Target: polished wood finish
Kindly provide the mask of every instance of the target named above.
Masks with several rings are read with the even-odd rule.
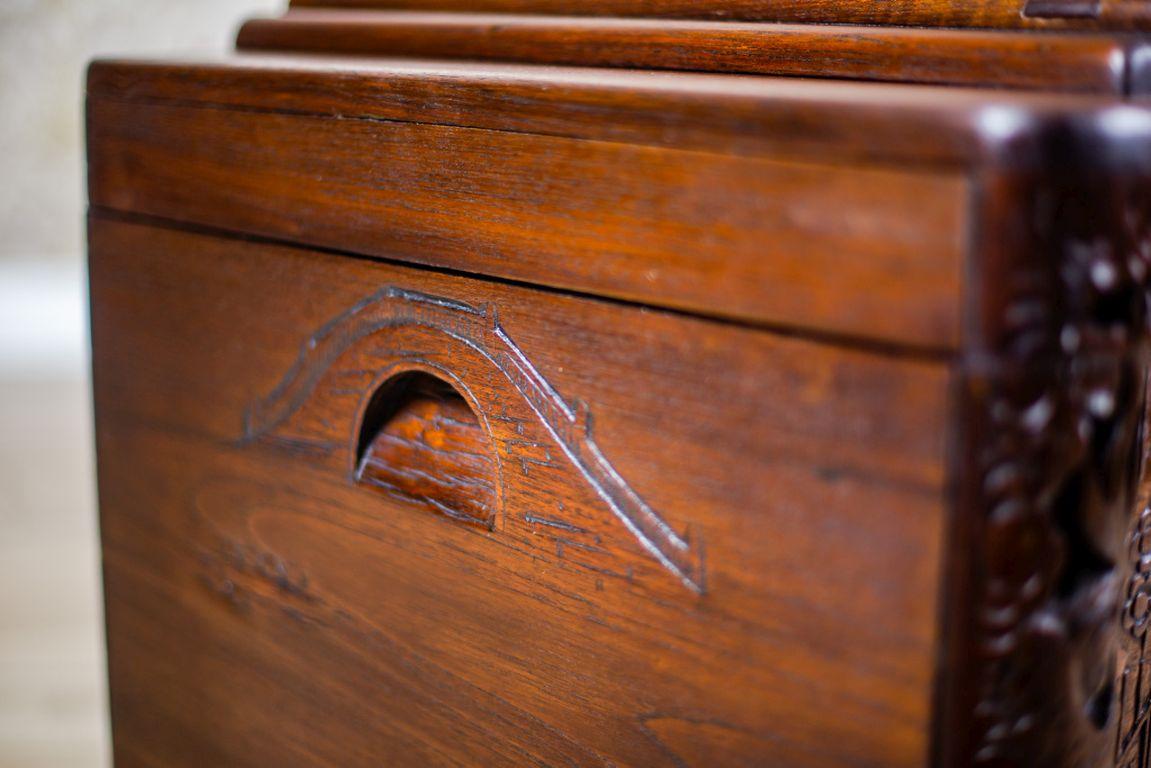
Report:
[[[497,460],[477,415],[461,394],[444,381],[422,371],[410,371],[396,375],[378,388],[362,414],[356,457],[355,481],[401,501],[418,505],[460,521],[490,527],[497,523],[498,495],[496,484]]]
[[[713,154],[795,159],[819,165],[842,164],[904,168],[913,166],[954,171],[993,160],[1002,167],[1028,167],[1046,159],[1025,147],[1031,137],[1056,125],[1117,125],[1142,114],[1109,97],[851,82],[575,67],[554,67],[399,58],[311,57],[269,54],[218,57],[199,57],[176,61],[100,59],[91,65],[86,86],[91,99],[204,106],[245,112],[297,114],[461,127],[636,145],[697,150]],[[1120,143],[1108,150],[1117,153],[1131,149]]]
[[[242,54],[213,60],[96,63],[88,83],[94,360],[116,756],[122,765],[355,765],[870,766],[1146,768],[1151,764],[1151,529],[1147,393],[1151,292],[1151,112],[1139,104],[1151,72],[1143,39],[1114,31],[1145,24],[1145,2],[702,2],[609,0],[581,5],[578,18],[548,0],[314,3],[241,31]],[[759,22],[800,20],[932,28],[781,26]],[[997,90],[931,87],[921,83],[996,84]],[[1027,32],[944,30],[944,26],[1028,28]]]
[[[958,400],[957,526],[953,531],[952,607],[941,738],[952,764],[1146,767],[1147,716],[1151,687],[1141,638],[1147,627],[1116,618],[1123,610],[1139,617],[1138,578],[1124,586],[1124,574],[1146,568],[1138,549],[1141,523],[1134,490],[1141,460],[1138,441],[1148,367],[1148,308],[1151,297],[1151,121],[1143,110],[1131,110],[1124,126],[1078,136],[1054,125],[1043,140],[1049,160],[1045,168],[1028,171],[996,169],[983,174],[980,233],[973,267],[983,277],[968,318],[980,330],[964,353],[963,393]],[[1123,146],[1124,162],[1114,163],[1114,150]]]
[[[559,15],[624,16],[786,22],[914,25],[930,27],[1140,29],[1151,28],[1151,7],[1143,0],[887,0],[878,3],[873,0],[585,0],[576,4],[567,0],[292,0],[291,5],[298,8],[340,8],[555,14]]]
[[[815,25],[588,18],[520,15],[295,9],[279,19],[256,19],[244,24],[238,36],[239,49],[358,55],[415,56],[641,68],[802,76],[832,78],[1125,94],[1144,83],[1133,81],[1133,63],[1145,57],[1145,42],[1118,36],[1020,33]]]
[[[119,765],[477,764],[680,765],[922,765],[927,757],[940,555],[949,372],[944,365],[765,334],[730,324],[356,259],[128,223],[98,215],[92,222],[93,325],[115,746]],[[497,449],[503,499],[501,523],[479,528],[349,481],[359,429],[357,405],[381,378],[413,366],[436,371],[469,399]],[[449,308],[440,328],[399,324],[353,336],[338,319],[367,318],[382,285],[496,311],[501,331],[562,398],[586,405],[596,450],[701,558],[694,587],[662,564],[612,512],[541,426],[529,394],[449,334],[464,334]],[[280,377],[330,359],[307,396],[297,399]],[[317,338],[345,339],[344,351],[331,357]],[[281,419],[284,397],[300,406]]]
[[[964,186],[957,177],[867,169],[828,170],[818,166],[503,132],[341,118],[256,114],[180,106],[136,105],[96,98],[90,104],[94,155],[92,201],[99,206],[301,242],[725,315],[925,346],[951,345],[957,336]],[[241,185],[216,181],[238,165],[250,169]],[[829,204],[846,213],[841,224],[832,227],[819,213]],[[450,178],[428,173],[427,168],[451,168]],[[618,177],[619,167],[629,167],[633,175]]]

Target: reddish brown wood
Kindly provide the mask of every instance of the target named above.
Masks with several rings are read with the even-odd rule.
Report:
[[[1007,28],[1083,28],[1146,29],[1151,26],[1151,7],[1143,0],[887,0],[881,3],[870,0],[585,0],[576,4],[565,0],[291,0],[292,7],[399,9],[430,11],[480,11],[484,12],[601,15],[787,22],[873,24]]]
[[[496,459],[476,414],[461,393],[444,380],[420,370],[396,374],[378,386],[375,394],[361,415],[356,457],[355,481],[387,495],[463,522],[490,527],[497,524],[498,497]]]
[[[734,325],[301,250],[189,234],[97,218],[93,222],[91,268],[107,608],[117,759],[124,765],[447,764],[714,765],[923,765],[928,746],[943,505],[946,400],[951,379],[945,366],[766,334]],[[349,474],[359,433],[358,406],[390,372],[414,366],[440,369],[472,402],[498,457],[504,515],[494,530],[467,525],[357,484]],[[685,540],[697,563],[693,587],[669,570],[609,508],[546,430],[531,386],[498,370],[500,338],[476,339],[491,359],[452,338],[469,336],[462,305],[485,312],[476,329],[497,327],[559,396],[590,417],[587,437],[628,487]],[[283,379],[312,381],[313,365],[320,375],[305,397]],[[438,297],[448,308],[409,303],[412,296]]]
[[[241,28],[237,42],[240,49],[361,55],[416,56],[642,68],[768,74],[906,82],[972,85],[1124,94],[1130,91],[1130,61],[1142,55],[1143,43],[1116,36],[1017,33],[818,25],[801,25],[390,11],[346,11],[298,9],[279,19],[254,19]]]
[[[87,88],[90,97],[132,101],[193,103],[247,111],[354,117],[401,122],[416,122],[706,151],[710,153],[778,157],[826,163],[872,164],[956,169],[993,159],[1004,165],[1034,165],[1035,155],[1012,151],[1012,143],[1057,122],[1124,122],[1114,98],[1059,94],[1007,93],[965,88],[946,89],[886,84],[704,74],[626,71],[607,69],[401,59],[362,59],[249,54],[212,60],[164,61],[103,60],[91,64]]]
[[[131,104],[95,99],[91,104],[93,160],[91,198],[94,205],[302,242],[726,315],[921,345],[951,345],[956,336],[965,187],[956,177],[863,169],[842,169],[499,132],[409,124]],[[241,183],[219,184],[238,166],[249,169]],[[829,204],[841,213],[834,223],[821,214]]]
[[[247,55],[215,61],[99,63],[90,71],[89,114],[94,360],[116,756],[124,765],[712,765],[1147,768],[1151,688],[1146,515],[1135,514],[1151,285],[1151,111],[1115,98],[741,76],[408,59]],[[522,21],[505,32],[471,16],[450,29],[488,39],[457,54],[494,55],[510,40],[532,61],[546,59],[518,34],[585,35],[621,28],[667,43],[649,22]],[[1007,25],[1008,4],[836,4],[841,20]],[[1055,14],[1082,28],[1137,22],[1145,4],[1029,3],[1023,26]],[[708,4],[611,2],[587,9],[708,14]],[[1139,41],[1126,41],[1122,91],[1148,80]],[[1032,34],[997,39],[1090,49],[1099,39]],[[887,31],[886,41],[971,40],[959,32]],[[488,9],[549,12],[555,5],[508,1]],[[828,4],[773,4],[780,13],[830,12]],[[405,53],[454,42],[420,35]],[[354,26],[367,53],[381,27]],[[740,35],[743,25],[707,24],[708,35]],[[879,71],[911,65],[905,48]],[[958,76],[984,81],[974,63]]]

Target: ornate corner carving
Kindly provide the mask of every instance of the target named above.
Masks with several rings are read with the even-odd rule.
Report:
[[[1151,511],[1145,494],[1141,494],[1141,512],[1129,537],[1128,563],[1121,615],[1122,629],[1121,642],[1122,648],[1120,673],[1116,685],[1118,700],[1118,725],[1116,737],[1116,765],[1122,768],[1146,768],[1151,761],[1151,650],[1148,638],[1151,627]]]
[[[1145,523],[1137,520],[1135,538],[1128,538],[1140,462],[1151,278],[1151,205],[1145,183],[1101,176],[1097,179],[1066,176],[1031,185],[1023,213],[1030,221],[1030,251],[998,263],[986,354],[971,365],[967,381],[967,462],[973,554],[966,569],[972,607],[964,666],[968,669],[968,757],[974,765],[1088,767],[1118,764],[1146,768],[1151,765],[1145,745],[1133,751],[1133,739],[1142,739],[1151,687],[1142,680],[1146,602],[1128,610],[1126,626],[1119,619],[1127,551],[1136,552],[1135,591],[1143,596]],[[1123,687],[1137,674],[1136,692]]]

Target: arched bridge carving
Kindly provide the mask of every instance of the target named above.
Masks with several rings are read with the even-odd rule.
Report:
[[[596,444],[592,432],[592,415],[585,402],[563,398],[501,326],[495,307],[465,303],[388,286],[362,301],[321,327],[303,346],[294,365],[267,396],[253,404],[246,416],[245,439],[277,439],[315,450],[332,451],[348,433],[323,418],[304,413],[328,380],[325,396],[357,400],[351,411],[360,415],[367,400],[383,380],[405,370],[431,370],[460,388],[494,437],[506,447],[501,458],[518,461],[524,474],[566,467],[603,504],[649,554],[694,592],[705,591],[699,538],[679,534],[634,491]],[[545,520],[561,528],[569,524]]]

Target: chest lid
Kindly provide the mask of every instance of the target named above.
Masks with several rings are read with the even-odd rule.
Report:
[[[370,60],[240,55],[214,61],[96,63],[89,78],[90,193],[95,209],[537,285],[803,332],[940,352],[956,349],[966,337],[981,334],[963,297],[981,293],[982,269],[973,259],[1001,210],[1025,210],[1046,178],[1077,163],[1094,173],[1140,174],[1151,161],[1151,113],[1110,99],[806,80],[375,58]],[[1002,178],[1021,179],[1007,193],[999,190]]]

